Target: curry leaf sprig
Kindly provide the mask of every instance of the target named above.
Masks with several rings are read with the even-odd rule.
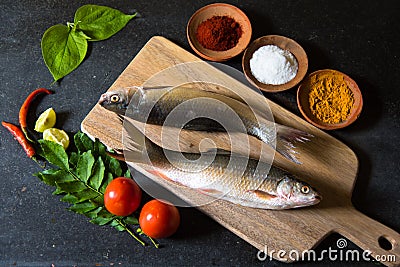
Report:
[[[104,193],[108,184],[113,178],[121,176],[123,172],[119,161],[113,158],[107,154],[105,146],[97,140],[93,142],[88,136],[79,131],[74,137],[74,141],[77,151],[68,154],[61,145],[50,141],[42,140],[38,140],[40,147],[39,154],[55,167],[34,174],[45,183],[56,188],[53,194],[58,195],[63,195],[61,200],[70,204],[69,210],[89,217],[91,222],[98,225],[111,225],[119,231],[126,231],[140,243],[146,245],[129,227],[129,225],[138,225],[138,220],[134,215],[123,217],[114,215],[107,211],[104,206]],[[129,170],[123,176],[130,177]]]
[[[132,15],[127,15],[115,9],[106,6],[90,5],[84,5],[76,11],[73,23],[67,23],[67,25],[58,24],[47,29],[43,35],[41,43],[42,54],[44,61],[55,81],[59,80],[77,68],[85,58],[88,47],[88,41],[99,41],[104,40],[112,36],[122,29],[130,20],[136,16],[136,13]]]

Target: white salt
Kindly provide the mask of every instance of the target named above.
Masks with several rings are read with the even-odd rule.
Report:
[[[252,57],[250,60],[250,69],[254,77],[260,82],[265,84],[278,85],[284,84],[288,82],[293,79],[296,75],[298,70],[298,63],[296,59],[293,54],[274,45],[267,45],[261,47],[254,52]]]

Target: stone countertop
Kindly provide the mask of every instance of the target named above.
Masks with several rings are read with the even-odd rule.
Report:
[[[81,122],[97,101],[101,93],[105,92],[143,46],[152,36],[161,35],[192,52],[186,38],[186,23],[195,10],[213,1],[148,0],[144,1],[56,1],[52,0],[18,1],[2,0],[0,5],[1,27],[0,56],[1,60],[0,119],[17,123],[19,108],[26,96],[35,88],[47,87],[57,92],[53,96],[44,98],[32,109],[36,112],[27,119],[31,127],[36,116],[51,105],[58,114],[57,127],[65,129],[70,135],[79,130]],[[327,68],[339,70],[349,75],[358,83],[364,98],[364,106],[360,118],[350,127],[330,133],[353,149],[359,158],[360,168],[353,195],[353,205],[363,213],[395,230],[400,232],[400,196],[399,154],[400,98],[398,67],[400,63],[400,21],[397,1],[290,1],[272,0],[268,1],[227,1],[242,9],[248,15],[253,27],[253,39],[270,34],[278,34],[292,38],[302,45],[309,57],[309,72]],[[41,169],[34,162],[26,158],[22,150],[5,129],[1,127],[0,144],[1,161],[0,166],[1,188],[0,207],[0,266],[120,266],[144,265],[177,266],[185,265],[198,266],[222,265],[289,266],[281,262],[257,259],[256,249],[193,208],[180,208],[182,220],[179,230],[172,238],[161,240],[162,248],[142,247],[126,233],[119,233],[115,229],[91,224],[86,217],[67,211],[67,204],[59,201],[59,197],[51,194],[53,188],[47,186],[31,175]],[[59,83],[50,86],[52,78],[41,57],[40,39],[45,30],[53,25],[73,20],[75,9],[89,3],[109,6],[127,13],[139,12],[139,16],[133,20],[120,32],[108,40],[90,43],[87,57],[81,65]],[[284,92],[264,95],[300,116],[296,104],[296,90],[292,89]],[[332,234],[315,249],[320,252],[330,247],[335,248],[339,235]],[[225,63],[241,71],[240,56]],[[326,259],[322,262],[330,266],[342,266],[344,262]],[[358,262],[345,262],[349,266],[359,266]],[[348,241],[348,248],[357,249],[355,245]],[[303,265],[313,266],[319,263],[309,262]],[[371,262],[364,266],[377,266]]]

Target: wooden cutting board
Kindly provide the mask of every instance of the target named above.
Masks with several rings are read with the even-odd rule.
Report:
[[[209,204],[197,207],[201,211],[260,250],[267,248],[269,252],[282,250],[287,251],[285,255],[272,254],[275,259],[288,262],[294,261],[289,256],[289,251],[296,250],[301,254],[303,251],[315,248],[326,236],[334,232],[341,234],[365,250],[370,250],[373,257],[395,255],[395,261],[382,263],[388,266],[398,266],[400,262],[400,234],[361,213],[354,208],[351,202],[351,196],[358,170],[358,159],[351,149],[339,141],[276,104],[256,94],[254,98],[255,104],[268,103],[277,122],[310,132],[315,136],[312,141],[300,147],[300,154],[299,159],[304,163],[300,166],[289,162],[280,157],[276,157],[276,164],[295,174],[318,189],[323,197],[322,202],[316,206],[292,210],[276,211],[247,208],[221,200],[214,201]],[[143,84],[153,75],[172,66],[187,62],[197,62],[201,60],[163,37],[156,36],[151,38],[114,83],[109,90]],[[117,116],[96,104],[81,124],[82,130],[94,138],[98,139],[110,148],[122,149],[122,125]],[[183,188],[172,184],[152,175],[146,174],[153,180],[162,185],[189,203],[204,203],[206,196],[201,194],[194,194],[192,190]],[[228,79],[227,75],[210,67],[204,69],[205,75],[211,76],[217,75],[219,79]],[[386,250],[381,247],[378,240],[384,238],[393,245],[390,250]],[[165,86],[175,77],[165,77]],[[244,85],[237,83],[239,89]]]

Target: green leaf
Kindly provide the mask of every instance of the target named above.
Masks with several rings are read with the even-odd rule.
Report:
[[[76,170],[77,170],[77,174],[79,179],[84,182],[86,183],[91,175],[92,171],[92,169],[95,160],[90,150],[86,152],[85,152],[79,157]]]
[[[89,212],[86,212],[84,215],[92,219],[96,218],[98,213],[103,209],[103,207],[99,207]]]
[[[77,148],[79,153],[82,153],[89,150],[93,150],[93,142],[87,135],[82,132],[79,132],[74,135],[74,141],[75,145]]]
[[[37,173],[32,174],[37,177],[46,184],[51,186],[55,186],[55,181],[53,177],[52,176],[52,175],[47,176],[45,175],[41,172],[37,172]],[[52,169],[49,171],[56,171],[58,170]]]
[[[105,145],[101,143],[98,139],[95,139],[95,141],[93,145],[93,154],[97,156],[98,155],[102,157],[104,159],[106,156],[106,149]]]
[[[100,206],[104,206],[104,198],[103,194],[99,195],[96,197],[89,200],[93,202]]]
[[[77,201],[73,203],[79,203],[84,201],[98,197],[99,195],[98,193],[92,190],[87,188],[85,190],[73,193],[73,194],[77,199]]]
[[[97,213],[97,217],[96,217],[90,222],[100,225],[104,225],[109,223],[114,220],[114,215],[113,215],[104,208]]]
[[[106,163],[109,170],[110,170],[114,177],[120,177],[122,174],[122,169],[119,161],[116,159],[109,156],[106,159]]]
[[[106,39],[110,37],[122,29],[130,20],[136,16],[136,14],[132,15],[126,15],[118,10],[108,7],[104,6],[92,5],[84,5],[77,10],[75,14],[74,22],[77,28],[78,29],[83,31],[91,38],[90,41],[98,41]]]
[[[86,201],[84,202],[75,204],[70,207],[69,210],[73,211],[80,214],[84,214],[98,208],[98,206],[97,204],[90,201]]]
[[[88,189],[87,188],[84,183],[83,183],[79,181],[73,181],[71,182],[66,182],[62,183],[56,182],[57,190],[57,194],[62,193],[73,193],[82,191],[86,189]]]
[[[106,208],[103,208],[98,214],[98,216],[109,218],[111,218],[115,217],[114,215],[109,212]]]
[[[67,202],[73,204],[78,202],[78,198],[75,196],[71,194],[65,194],[67,195],[63,196],[60,200],[64,202]],[[57,194],[57,189],[54,193],[53,191],[53,194]]]
[[[102,158],[99,156],[93,167],[92,171],[92,175],[89,180],[89,184],[95,189],[98,190],[100,187],[104,177],[105,167]]]
[[[97,217],[91,220],[90,222],[98,225],[105,225],[109,223],[114,220],[113,218],[99,217],[101,216]]]
[[[121,232],[126,230],[126,227],[119,222],[119,221],[114,219],[113,222],[112,220],[110,225],[112,226],[116,229]]]
[[[42,55],[46,65],[51,73],[55,81],[57,81],[71,72],[80,65],[86,55],[88,45],[87,36],[83,33],[74,29],[69,26],[59,24],[53,26],[46,30],[46,31],[43,35],[41,43]]]
[[[36,176],[41,180],[47,184],[51,186],[56,186],[56,181],[61,182],[65,182],[74,181],[74,179],[70,173],[64,170],[60,169],[49,169],[33,174]]]
[[[126,217],[122,220],[127,224],[137,225],[138,224],[138,220],[137,218],[133,216],[128,216],[130,217]]]
[[[125,171],[124,176],[124,177],[131,178],[132,178],[131,173],[129,168]]]
[[[109,172],[107,172],[107,177],[103,182],[100,188],[99,187],[99,192],[103,193],[103,195],[105,191],[107,186],[113,179],[113,175]]]
[[[70,157],[69,155],[69,159],[70,167],[72,168],[76,168],[79,157],[79,154],[75,152],[71,152]]]
[[[48,162],[61,168],[65,170],[69,170],[68,157],[68,156],[63,147],[57,143],[41,139],[42,140],[38,140],[39,144],[40,144],[41,150],[40,155],[45,158]]]

